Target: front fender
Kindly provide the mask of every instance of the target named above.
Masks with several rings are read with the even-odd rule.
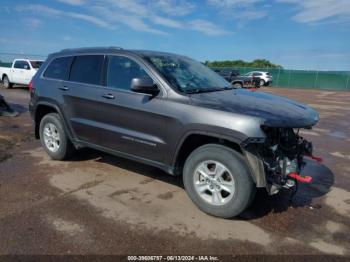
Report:
[[[175,166],[176,160],[179,152],[184,142],[189,136],[194,135],[201,135],[210,136],[214,138],[223,139],[227,140],[236,144],[239,145],[248,138],[246,135],[240,132],[229,129],[222,127],[213,126],[202,124],[191,124],[186,126],[186,128],[178,138],[175,142],[173,147],[170,151],[170,154],[168,162],[173,166]]]
[[[253,180],[257,187],[266,187],[266,178],[264,169],[262,161],[254,152],[247,151],[244,147],[244,143],[247,141],[248,137],[244,134],[230,129],[222,128],[200,125],[200,127],[186,131],[178,142],[175,150],[172,156],[172,166],[175,170],[176,166],[176,162],[180,151],[186,139],[192,135],[203,135],[232,142],[238,146],[246,162],[248,167],[249,167],[251,176]]]

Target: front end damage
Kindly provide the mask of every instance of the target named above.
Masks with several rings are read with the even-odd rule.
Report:
[[[262,126],[262,129],[267,137],[263,138],[251,138],[244,142],[243,146],[248,161],[251,167],[257,187],[266,187],[269,194],[276,194],[282,188],[286,188],[296,190],[298,182],[306,183],[310,183],[312,178],[308,176],[301,176],[300,174],[305,164],[304,157],[309,157],[319,161],[321,160],[313,156],[313,148],[312,143],[306,140],[299,135],[299,129],[287,128],[281,128]]]

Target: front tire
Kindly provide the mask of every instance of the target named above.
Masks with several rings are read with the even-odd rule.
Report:
[[[235,88],[239,88],[237,89],[242,88],[243,88],[243,85],[241,83],[237,82],[233,83],[232,82],[232,86]]]
[[[199,209],[211,215],[224,218],[229,218],[237,216],[245,210],[249,205],[256,189],[251,177],[250,172],[242,156],[235,151],[225,146],[214,144],[209,144],[200,147],[193,151],[188,158],[185,163],[183,174],[183,180],[186,191],[189,196]]]
[[[7,89],[12,88],[13,84],[9,81],[9,78],[5,75],[2,80],[2,83],[4,87],[5,88]]]
[[[42,118],[39,129],[41,143],[47,153],[52,159],[57,160],[64,160],[70,157],[74,153],[75,149],[68,137],[63,126],[62,121],[58,113],[49,113]]]

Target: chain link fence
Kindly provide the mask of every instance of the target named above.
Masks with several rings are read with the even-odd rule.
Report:
[[[232,69],[239,70],[241,75],[243,75],[252,71],[260,71],[269,72],[273,77],[273,86],[285,88],[300,88],[317,89],[340,90],[350,91],[350,71],[329,71],[295,70],[284,69],[266,68],[235,67],[233,68],[221,67],[212,69]],[[11,53],[4,52],[0,52],[0,66],[9,67],[11,66],[14,59],[21,59],[21,58],[37,60],[45,60],[47,56],[40,54]]]
[[[39,60],[45,60],[47,57],[47,55],[35,54],[16,53],[1,52],[0,53],[0,66],[3,67],[11,67],[14,59],[20,59]]]
[[[268,68],[231,67],[222,67],[220,68],[216,67],[212,69],[230,69],[239,70],[241,75],[254,71],[260,71],[269,72],[273,77],[273,82],[272,86],[275,86],[285,88],[299,88],[318,89],[339,90],[343,90],[350,91],[350,71],[330,71],[296,70]]]

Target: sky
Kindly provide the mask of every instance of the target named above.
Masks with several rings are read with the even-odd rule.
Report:
[[[350,0],[30,0],[0,0],[0,53],[16,53],[45,55],[66,48],[94,46],[118,46],[128,49],[142,49],[164,51],[186,55],[200,61],[211,60],[231,60],[242,59],[248,61],[265,58],[288,69],[350,70]]]

